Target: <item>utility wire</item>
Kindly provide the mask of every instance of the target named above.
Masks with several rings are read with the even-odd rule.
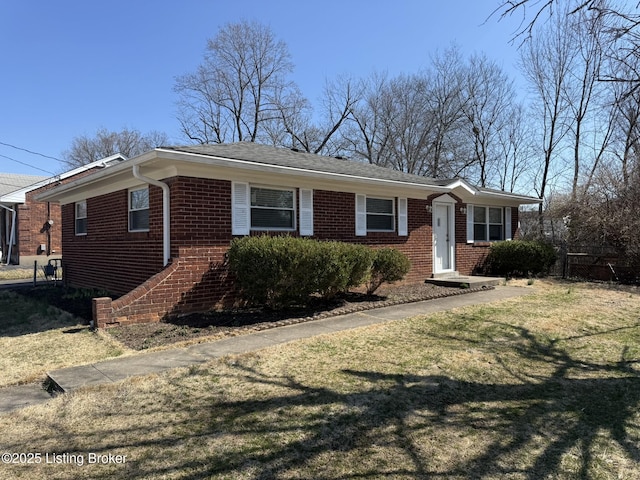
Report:
[[[29,167],[46,173],[52,176],[55,176],[56,174],[52,172],[35,166],[22,161],[17,160],[8,156],[0,154],[0,157],[4,158]],[[3,143],[1,142],[0,142],[1,145]],[[50,157],[48,158],[52,158],[54,157]]]
[[[58,158],[33,151],[20,147],[13,145],[0,141],[0,145],[2,145],[19,150],[32,154],[40,156],[46,158],[51,159],[62,162],[64,160],[62,160]]]

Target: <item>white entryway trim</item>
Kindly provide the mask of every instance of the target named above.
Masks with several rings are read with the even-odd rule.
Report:
[[[433,262],[433,274],[451,273],[455,273],[455,212],[456,200],[448,195],[442,195],[432,202],[432,240]]]

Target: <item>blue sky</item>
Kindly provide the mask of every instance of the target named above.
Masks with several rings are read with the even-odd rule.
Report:
[[[428,65],[430,56],[456,43],[465,55],[482,52],[500,64],[511,75],[516,77],[517,48],[509,42],[521,19],[502,21],[488,17],[500,2],[492,0],[437,1],[433,0],[246,0],[239,2],[212,0],[156,0],[152,2],[131,0],[92,1],[88,0],[1,0],[0,9],[0,172],[24,173],[38,175],[60,172],[63,168],[57,161],[3,145],[8,144],[59,159],[77,135],[93,135],[100,126],[112,130],[135,128],[144,133],[153,130],[166,132],[173,144],[187,143],[178,130],[173,85],[176,76],[194,71],[202,59],[207,39],[214,36],[221,25],[245,19],[258,21],[267,25],[288,45],[295,67],[293,79],[315,105],[325,81],[343,74],[358,78],[367,76],[373,71],[386,71],[391,75],[416,72]]]

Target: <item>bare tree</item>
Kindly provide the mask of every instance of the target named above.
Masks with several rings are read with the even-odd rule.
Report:
[[[565,94],[567,99],[571,116],[571,127],[573,159],[573,174],[571,184],[571,199],[576,200],[583,167],[586,167],[588,154],[583,147],[590,143],[595,146],[598,141],[602,141],[599,151],[604,151],[609,139],[609,135],[599,138],[595,131],[590,132],[586,130],[588,123],[594,123],[597,130],[608,130],[605,124],[600,122],[603,116],[592,112],[596,101],[603,98],[603,85],[597,81],[599,77],[603,62],[602,49],[602,18],[598,15],[593,15],[591,11],[581,10],[574,15],[569,15],[565,17],[566,26],[565,33],[570,39],[577,53],[574,59],[573,65],[564,83]],[[598,154],[594,153],[592,163],[596,163],[598,159]],[[599,114],[604,106],[601,103]],[[590,150],[598,150],[598,146]]]
[[[614,146],[613,150],[614,154],[618,159],[621,178],[621,182],[626,188],[629,184],[630,178],[636,162],[640,154],[640,91],[630,91],[622,84],[613,84],[613,117],[610,124],[614,127],[613,140]],[[626,68],[624,65],[620,68]]]
[[[383,76],[373,76],[369,81],[359,102],[351,108],[351,118],[357,128],[350,129],[349,133],[354,135],[349,141],[356,154],[370,162],[402,171],[417,174],[428,174],[427,154],[430,143],[431,124],[433,119],[428,107],[429,90],[428,83],[423,75],[401,75],[390,80]]]
[[[564,15],[572,15],[589,11],[591,16],[598,17],[604,28],[603,32],[607,33],[607,48],[605,55],[619,65],[606,72],[601,72],[600,80],[626,84],[627,90],[632,91],[640,89],[640,72],[638,60],[640,56],[640,15],[637,11],[640,3],[634,2],[613,3],[607,0],[571,0],[567,2],[558,0],[505,0],[490,14],[505,18],[520,14],[522,28],[516,33],[514,38],[520,38],[525,42],[533,37],[535,28],[545,16],[549,19],[557,14]],[[627,67],[621,69],[620,65]]]
[[[489,176],[494,178],[493,184],[502,190],[512,192],[516,190],[520,180],[529,169],[529,165],[534,155],[534,150],[530,130],[530,126],[526,120],[526,113],[523,105],[516,103],[511,106],[505,114],[506,120],[504,127],[498,130],[496,139],[497,147],[497,160]]]
[[[363,92],[361,84],[348,77],[340,77],[336,80],[326,82],[321,101],[321,110],[318,119],[314,120],[310,106],[301,96],[296,99],[280,102],[283,106],[279,121],[285,133],[285,138],[291,139],[283,145],[312,153],[338,156],[345,153],[348,148],[343,138],[338,134],[345,121],[349,118],[354,107],[361,99]]]
[[[427,78],[430,88],[430,93],[428,99],[430,111],[433,117],[434,129],[429,151],[429,159],[431,166],[430,176],[435,178],[441,176],[454,176],[464,169],[458,164],[459,156],[453,155],[454,145],[459,141],[455,138],[461,126],[463,112],[461,108],[462,92],[464,81],[464,63],[459,48],[453,45],[441,53],[436,53],[432,58],[431,68],[427,73]]]
[[[466,129],[473,145],[473,153],[472,162],[477,168],[479,172],[477,176],[479,185],[483,187],[487,186],[488,176],[488,169],[497,161],[494,150],[497,145],[497,136],[499,131],[506,127],[509,120],[508,113],[514,101],[515,93],[512,82],[497,64],[490,61],[485,55],[472,55],[466,68],[464,87],[462,91],[463,99],[460,103],[466,122]]]
[[[125,128],[119,132],[110,131],[105,128],[99,128],[94,136],[81,135],[73,139],[70,149],[62,153],[64,161],[68,167],[73,168],[87,164],[118,153],[127,157],[131,157],[160,146],[167,145],[168,141],[167,135],[161,132],[153,131],[143,134],[139,130]]]
[[[384,116],[384,104],[387,100],[386,96],[388,80],[386,74],[373,73],[369,78],[361,81],[360,90],[362,94],[359,101],[352,106],[349,118],[343,133],[343,137],[351,156],[357,160],[363,160],[375,165],[388,166],[387,160],[388,156],[387,151],[390,141],[389,131],[386,127]]]
[[[239,23],[230,23],[223,27],[214,38],[209,40],[204,60],[195,73],[180,76],[176,79],[175,90],[179,96],[179,120],[182,131],[190,140],[202,143],[218,143],[236,141],[257,141],[265,133],[262,128],[264,123],[280,118],[282,110],[288,108],[278,103],[289,98],[286,90],[296,88],[288,78],[294,68],[285,42],[277,40],[271,29],[256,22],[243,21]]]
[[[546,194],[553,167],[558,167],[553,163],[560,160],[559,153],[562,141],[568,132],[569,122],[569,104],[565,95],[566,83],[572,70],[576,54],[572,39],[568,32],[564,17],[559,17],[557,21],[546,26],[544,32],[525,45],[521,55],[522,69],[532,88],[535,98],[534,110],[539,115],[542,158],[536,175],[537,179],[536,189],[540,199],[544,199]],[[543,204],[539,208],[539,223],[541,235],[544,233]]]

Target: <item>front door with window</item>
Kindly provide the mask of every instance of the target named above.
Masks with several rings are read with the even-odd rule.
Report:
[[[433,203],[433,238],[434,260],[434,273],[440,273],[454,270],[454,256],[455,238],[453,212],[453,205],[441,203]]]

